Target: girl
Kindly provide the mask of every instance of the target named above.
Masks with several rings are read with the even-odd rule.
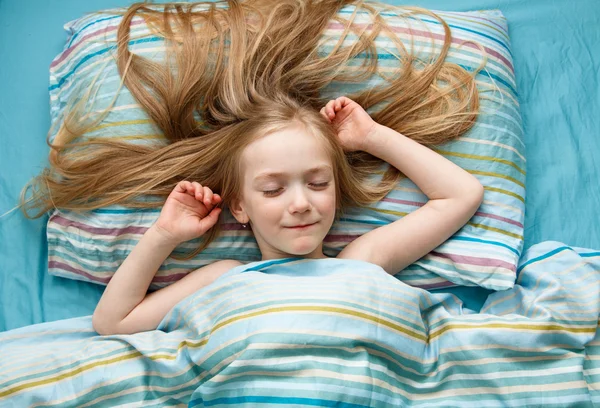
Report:
[[[233,191],[225,203],[239,222],[252,228],[264,260],[292,257],[323,258],[323,240],[332,225],[340,203],[348,165],[342,152],[364,151],[389,163],[408,176],[431,199],[426,205],[392,224],[375,229],[352,242],[339,253],[338,258],[362,260],[378,265],[391,274],[395,274],[442,243],[467,222],[479,207],[483,197],[483,188],[476,178],[436,153],[389,128],[376,123],[355,101],[343,96],[327,103],[316,118],[306,111],[286,123],[278,123],[278,130],[263,135],[249,134],[236,150],[227,155]],[[92,321],[95,330],[101,335],[133,333],[155,329],[170,309],[182,299],[216,280],[223,274],[241,263],[230,260],[222,260],[196,270],[174,284],[147,295],[149,285],[158,268],[178,244],[204,234],[216,224],[220,213],[221,196],[196,182],[180,181],[167,199],[156,223],[148,230],[111,279],[93,315]],[[312,124],[326,121],[335,128],[335,138]]]
[[[351,0],[250,0],[246,2],[228,1],[224,9],[211,2],[154,6],[134,4],[124,14],[118,28],[116,63],[127,90],[164,137],[158,145],[132,143],[114,138],[83,137],[105,117],[103,113],[91,123],[81,109],[99,93],[92,88],[68,107],[51,146],[50,167],[32,181],[34,196],[26,202],[22,193],[23,210],[36,209],[35,218],[54,208],[84,211],[116,204],[134,207],[163,207],[159,220],[151,227],[113,277],[94,314],[94,327],[101,333],[127,333],[153,329],[174,303],[236,266],[234,261],[217,262],[190,274],[179,282],[145,297],[152,276],[177,244],[202,235],[203,243],[184,259],[191,258],[206,248],[219,232],[218,217],[221,203],[228,207],[237,220],[253,230],[264,260],[290,256],[323,257],[322,243],[336,216],[348,207],[366,205],[382,199],[394,188],[402,173],[411,178],[432,200],[426,206],[392,225],[382,227],[352,242],[339,256],[373,262],[394,274],[439,245],[469,220],[481,201],[482,188],[477,180],[425,146],[442,144],[471,129],[479,112],[479,98],[474,73],[445,61],[451,42],[450,26],[436,14],[424,9],[400,9],[380,3]],[[397,12],[397,17],[413,23],[418,13],[438,20],[445,34],[439,54],[420,70],[416,69],[423,60],[411,54],[381,14],[387,11]],[[331,100],[321,95],[331,82],[363,82],[374,74],[386,79],[381,87],[370,84],[364,91]],[[130,40],[138,40],[148,32],[164,39],[165,58],[150,59],[129,49]],[[376,39],[381,39],[384,32],[399,59],[399,69],[378,73]],[[329,29],[340,23],[344,27],[336,45],[322,43]],[[385,161],[392,165],[377,185],[368,181]],[[133,17],[141,18],[149,29],[130,33]],[[388,105],[369,116],[366,110],[384,102]],[[367,55],[362,64],[355,64],[358,54]],[[373,17],[370,24],[364,24],[365,15]],[[360,11],[361,24],[353,23]],[[343,17],[353,10],[348,20]]]

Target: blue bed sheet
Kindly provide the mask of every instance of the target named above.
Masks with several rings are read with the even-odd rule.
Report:
[[[600,160],[595,156],[600,150],[600,49],[597,45],[600,41],[600,7],[597,0],[554,1],[540,0],[460,0],[449,2],[442,0],[415,0],[413,4],[433,9],[462,11],[499,8],[508,20],[527,151],[527,188],[525,230],[525,249],[541,241],[554,240],[578,247],[600,249],[600,234],[598,211],[600,204]],[[23,2],[16,0],[0,0],[0,169],[0,214],[13,208],[23,184],[43,168],[48,150],[45,137],[50,125],[48,95],[48,69],[51,61],[62,49],[66,37],[62,24],[89,11],[128,5],[132,1],[114,0],[56,0],[52,2]],[[0,331],[32,324],[91,314],[104,289],[100,286],[51,276],[47,274],[46,217],[29,221],[16,211],[0,219]],[[478,288],[457,288],[452,290],[473,310],[478,310],[489,292]],[[400,0],[387,2],[401,5]]]

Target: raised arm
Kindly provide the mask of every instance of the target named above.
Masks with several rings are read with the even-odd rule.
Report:
[[[380,227],[356,239],[341,252],[337,257],[365,260],[379,265],[389,273],[394,274],[416,261],[447,240],[471,218],[482,202],[484,189],[480,182],[472,175],[434,151],[389,128],[373,122],[369,124],[368,114],[358,105],[347,98],[341,97],[338,112],[344,110],[344,102],[353,108],[344,118],[349,117],[353,120],[348,121],[343,133],[338,135],[346,148],[364,150],[394,166],[412,180],[430,199],[423,207],[388,225]],[[336,103],[327,105],[332,109],[336,109]]]
[[[221,209],[214,207],[221,199],[205,187],[185,181],[178,184],[167,200],[156,223],[148,229],[141,239],[115,273],[104,292],[93,314],[92,323],[95,330],[101,335],[116,334],[128,334],[155,329],[171,308],[177,303],[200,288],[211,283],[221,275],[240,263],[235,261],[220,261],[194,271],[175,283],[147,295],[148,288],[157,270],[178,244],[202,235],[216,223]]]

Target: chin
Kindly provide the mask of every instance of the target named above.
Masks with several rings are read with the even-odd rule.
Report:
[[[318,246],[311,242],[312,243],[307,243],[303,245],[292,245],[289,252],[291,254],[301,256],[307,255],[311,253],[315,250],[316,250]]]

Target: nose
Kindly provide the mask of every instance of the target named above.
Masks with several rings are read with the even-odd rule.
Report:
[[[290,213],[302,213],[308,211],[311,207],[311,205],[306,192],[303,187],[297,186],[292,193],[292,198],[289,209]]]

